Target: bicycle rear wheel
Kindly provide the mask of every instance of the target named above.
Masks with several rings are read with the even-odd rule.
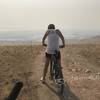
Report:
[[[61,84],[60,91],[61,94],[63,94],[64,86],[64,84]]]
[[[58,93],[63,94],[64,88],[64,84],[58,84]]]

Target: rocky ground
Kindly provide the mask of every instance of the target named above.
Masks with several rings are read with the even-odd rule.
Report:
[[[66,47],[65,48],[61,50],[62,57],[62,61],[63,73],[65,82],[64,91],[63,95],[59,95],[59,94],[55,85],[52,81],[49,80],[49,73],[47,74],[46,83],[47,84],[43,84],[40,82],[40,78],[42,75],[42,73],[44,65],[45,57],[44,59],[44,54],[45,48],[39,45],[35,45],[11,46],[0,46],[0,100],[3,100],[9,94],[13,87],[16,82],[20,80],[24,83],[24,86],[21,91],[18,97],[18,100],[100,100],[100,44],[69,44],[71,45],[66,45]]]

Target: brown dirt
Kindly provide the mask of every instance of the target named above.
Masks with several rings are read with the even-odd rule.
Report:
[[[0,46],[0,100],[3,100],[9,93],[13,87],[16,81],[21,80],[24,84],[24,86],[19,95],[17,100],[100,100],[100,44],[78,44],[72,45],[70,44],[65,46],[67,47],[61,50],[62,54],[62,62],[64,78],[65,82],[64,93],[63,95],[59,95],[57,91],[57,89],[54,83],[48,79],[49,75],[49,73],[47,74],[46,83],[45,85],[40,82],[40,78],[42,75],[42,73],[44,65],[44,54],[45,48],[39,45],[29,46],[24,46],[26,45],[20,46]]]

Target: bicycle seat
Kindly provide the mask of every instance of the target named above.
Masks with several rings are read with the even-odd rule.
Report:
[[[59,52],[58,50],[57,50],[55,50],[55,54],[54,54],[57,59]]]

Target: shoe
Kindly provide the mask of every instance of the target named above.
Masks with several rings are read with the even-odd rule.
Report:
[[[56,83],[61,84],[65,83],[63,82],[65,81],[61,78],[57,79],[56,78]]]
[[[44,80],[42,76],[40,80],[44,85],[45,82],[45,78]]]

